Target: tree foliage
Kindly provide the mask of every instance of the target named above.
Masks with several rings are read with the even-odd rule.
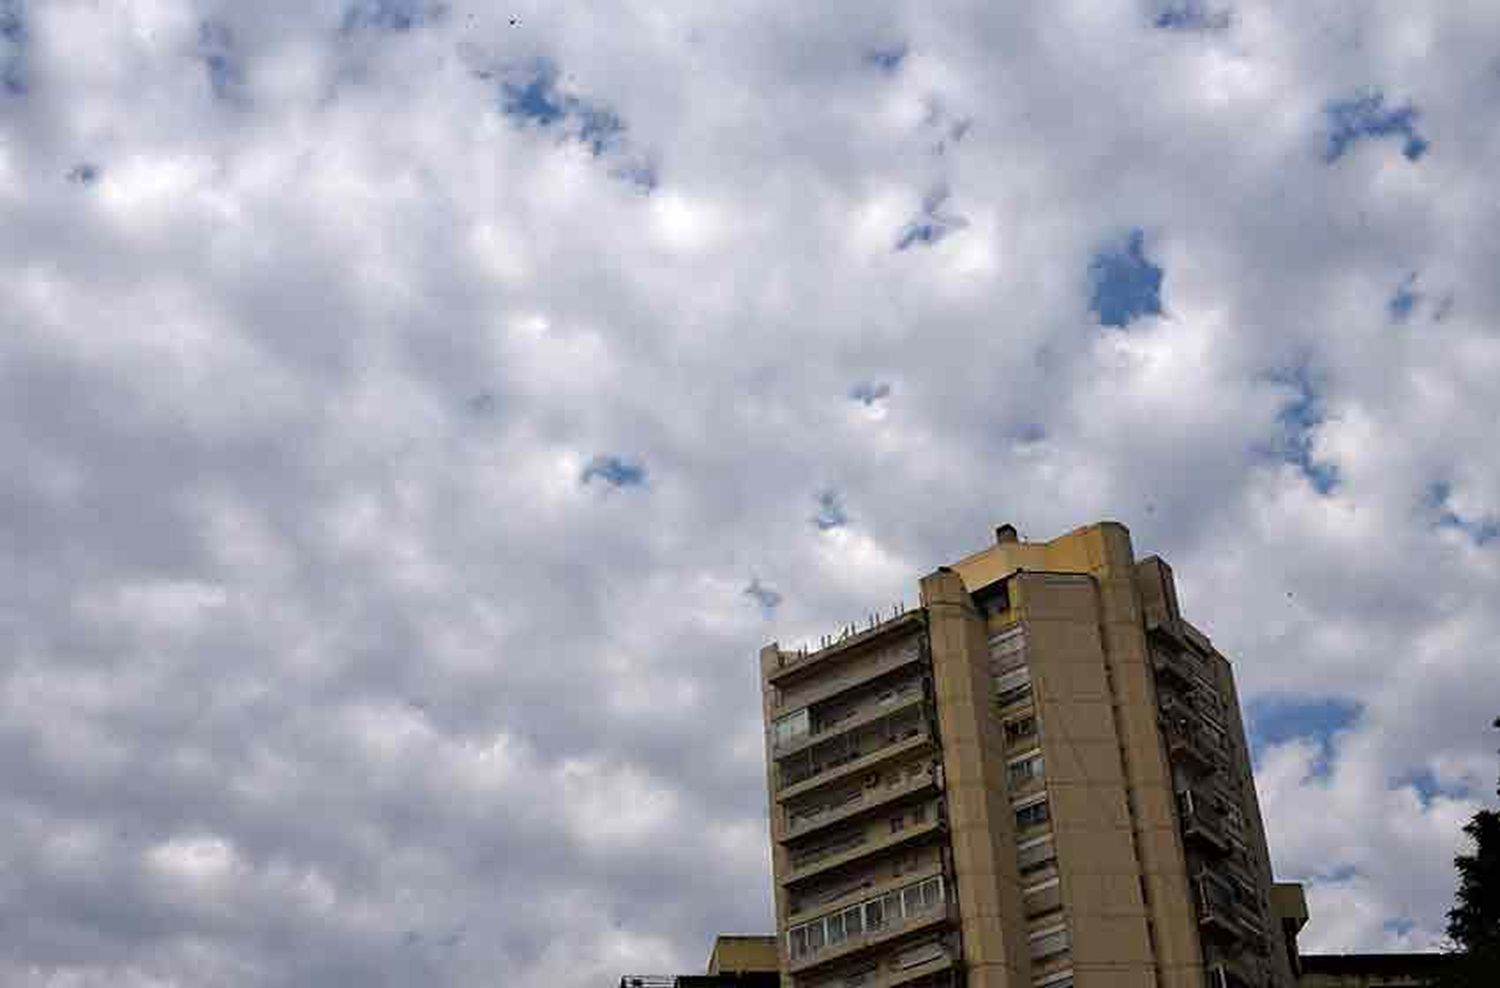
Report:
[[[1454,906],[1448,913],[1448,936],[1454,947],[1453,964],[1438,983],[1443,988],[1494,988],[1500,984],[1500,811],[1482,808],[1463,829],[1475,845],[1473,853],[1457,855],[1455,864],[1459,877]],[[1500,730],[1500,717],[1493,724]]]

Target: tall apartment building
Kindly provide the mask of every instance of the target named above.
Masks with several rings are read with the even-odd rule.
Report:
[[[809,988],[960,985],[1020,988],[1293,988],[1300,888],[1274,889],[1230,664],[1179,612],[1170,568],[1157,557],[1136,560],[1126,528],[1106,521],[1043,543],[1022,543],[1009,525],[997,530],[995,544],[921,580],[921,607],[839,635],[817,650],[785,651],[773,643],[761,651],[778,939],[784,984]]]

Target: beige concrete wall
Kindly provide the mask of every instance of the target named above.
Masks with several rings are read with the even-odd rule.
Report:
[[[778,955],[775,936],[736,936],[720,935],[716,940],[706,971],[709,975],[737,972],[766,972],[778,970]]]
[[[1126,783],[1119,747],[1119,731],[1109,685],[1095,582],[1089,578],[1026,573],[1016,578],[1012,592],[1025,632],[1042,745],[1065,913],[1070,931],[1075,984],[1083,988],[1155,985],[1153,960],[1126,797]]]
[[[1203,982],[1202,954],[1175,810],[1175,788],[1158,727],[1154,677],[1147,647],[1136,565],[1128,531],[1122,525],[1107,522],[1084,530],[1087,552],[1099,588],[1102,634],[1120,735],[1122,760],[1134,810],[1133,827],[1161,988],[1198,988]]]
[[[951,844],[961,920],[962,945],[969,988],[1020,988],[1029,984],[1030,969],[1015,852],[1013,820],[1004,786],[1004,743],[997,721],[989,715],[990,695],[985,626],[957,573],[941,570],[922,580],[922,600],[927,609],[935,694],[937,698]]]

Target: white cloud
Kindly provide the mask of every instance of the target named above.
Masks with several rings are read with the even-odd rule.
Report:
[[[442,16],[378,18],[342,33],[343,3],[73,2],[22,5],[26,39],[0,52],[0,426],[0,587],[0,822],[25,924],[1,910],[0,980],[23,985],[593,984],[638,967],[697,967],[713,933],[770,927],[756,649],[771,638],[793,646],[915,595],[915,580],[1011,520],[1034,538],[1111,516],[1174,564],[1186,609],[1236,661],[1243,700],[1338,698],[1361,709],[1319,776],[1317,746],[1293,742],[1264,751],[1259,778],[1278,870],[1314,880],[1308,943],[1326,949],[1429,946],[1440,933],[1461,820],[1492,791],[1500,539],[1479,539],[1500,517],[1493,170],[1500,14],[1484,5],[1273,3],[1238,7],[1222,31],[1152,31],[1147,5],[956,6],[715,4],[711,10],[522,4],[512,16],[458,0]],[[1163,274],[1161,315],[1105,332],[1089,310],[1089,259],[1135,229]],[[1414,109],[1427,152],[1408,161],[1399,136],[1358,139],[1330,166],[1325,106],[1370,88]],[[543,60],[558,74],[524,123],[500,110]],[[206,21],[240,81],[217,96],[199,33]],[[642,484],[581,481],[601,456],[642,469]],[[847,523],[821,532],[812,522],[820,492],[834,492]],[[1401,284],[1417,293],[1408,319],[1392,322],[1386,306]],[[1303,471],[1337,470],[1325,495]]]

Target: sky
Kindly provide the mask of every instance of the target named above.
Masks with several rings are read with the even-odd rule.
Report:
[[[1184,611],[1234,660],[1277,877],[1308,883],[1310,951],[1416,950],[1440,944],[1463,822],[1494,793],[1500,688],[1500,222],[1500,4],[1171,0],[972,2],[475,3],[468,0],[0,0],[0,807],[0,983],[19,986],[605,985],[627,972],[699,971],[715,934],[772,928],[757,649],[772,639],[790,647],[913,598],[919,576],[985,545],[1004,521],[1039,540],[1109,517],[1174,566]]]

